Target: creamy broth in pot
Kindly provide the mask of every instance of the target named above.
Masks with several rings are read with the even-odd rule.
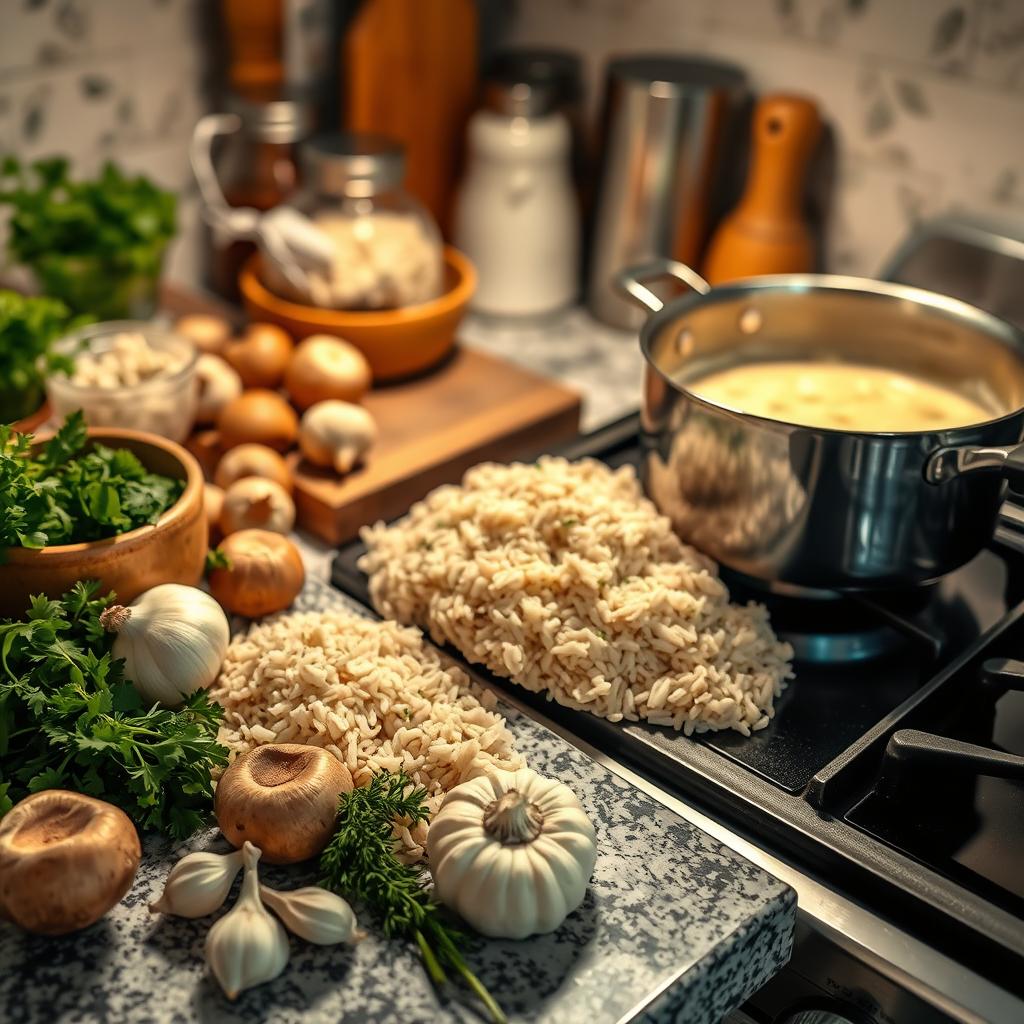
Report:
[[[811,427],[870,432],[906,432],[950,429],[993,419],[998,413],[948,387],[900,371],[875,366],[807,360],[747,364],[719,371],[686,384],[687,389],[700,398],[736,411]]]

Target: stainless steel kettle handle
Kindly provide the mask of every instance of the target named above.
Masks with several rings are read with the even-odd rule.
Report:
[[[923,472],[928,483],[940,484],[965,474],[986,470],[997,470],[1001,472],[1014,491],[1024,492],[1024,444],[992,447],[964,446],[940,448],[928,458]]]
[[[711,289],[711,285],[694,270],[684,263],[666,258],[661,258],[645,264],[623,269],[614,276],[613,282],[618,290],[652,313],[660,311],[665,303],[644,283],[668,277],[702,294],[707,294]]]

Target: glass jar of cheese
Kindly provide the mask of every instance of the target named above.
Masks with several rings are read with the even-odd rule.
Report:
[[[287,204],[311,219],[316,228],[333,242],[333,257],[326,267],[307,269],[308,294],[303,294],[265,259],[262,265],[266,286],[283,297],[327,308],[360,310],[388,309],[418,304],[437,297],[442,288],[443,248],[439,229],[425,208],[402,188],[405,166],[402,146],[386,137],[364,134],[319,135],[303,144],[300,153],[303,185]]]

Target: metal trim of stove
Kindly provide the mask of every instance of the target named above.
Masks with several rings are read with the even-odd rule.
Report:
[[[844,756],[832,756],[799,791],[762,777],[703,741],[672,745],[659,730],[639,724],[615,724],[551,704],[471,665],[467,669],[562,735],[730,847],[789,883],[797,892],[801,917],[792,963],[760,993],[751,1012],[764,1021],[781,1024],[803,1006],[845,1016],[856,1024],[902,1021],[1024,1021],[1020,961],[1024,954],[1024,931],[1019,920],[846,822],[833,801],[812,803],[808,793],[828,783],[831,766],[840,766]],[[879,740],[908,706],[921,702],[939,683],[979,654],[980,636],[938,674],[931,669],[910,692],[844,750]],[[561,448],[558,453],[573,458],[589,455],[614,461],[636,443],[639,420],[634,414]],[[365,578],[354,567],[359,544],[343,547],[334,565],[334,583],[367,604]],[[1024,615],[1022,604],[985,635],[1003,630]],[[942,937],[951,920],[965,924],[951,942]]]

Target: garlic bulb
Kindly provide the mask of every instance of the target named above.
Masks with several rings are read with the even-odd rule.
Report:
[[[225,855],[207,852],[198,852],[189,854],[180,859],[169,874],[160,898],[149,906],[150,913],[162,913],[189,918],[197,918],[212,914],[222,906],[237,874],[243,865],[244,853],[239,850]]]
[[[294,935],[319,945],[329,945],[343,942],[356,943],[367,936],[358,929],[355,915],[348,903],[339,896],[321,887],[311,886],[285,892],[279,891],[260,885],[260,893],[264,903],[272,909]]]
[[[596,859],[596,834],[577,797],[562,783],[541,777],[530,768],[512,772],[494,771],[451,789],[429,825],[427,849],[437,897],[460,914],[476,930],[487,936],[517,939],[554,930],[582,902]]]
[[[277,977],[287,964],[289,957],[288,938],[280,922],[267,911],[261,900],[256,866],[261,852],[248,841],[243,848],[245,874],[239,899],[231,910],[214,924],[207,936],[205,953],[209,968],[230,1000],[244,990]]]
[[[170,707],[178,706],[186,696],[211,684],[217,676],[226,653],[230,637],[229,621],[217,601],[198,588],[171,583],[158,585],[143,593],[129,606],[111,605],[101,614],[100,623],[105,629],[118,634],[112,646],[112,657],[125,659],[125,674],[144,699]]]

